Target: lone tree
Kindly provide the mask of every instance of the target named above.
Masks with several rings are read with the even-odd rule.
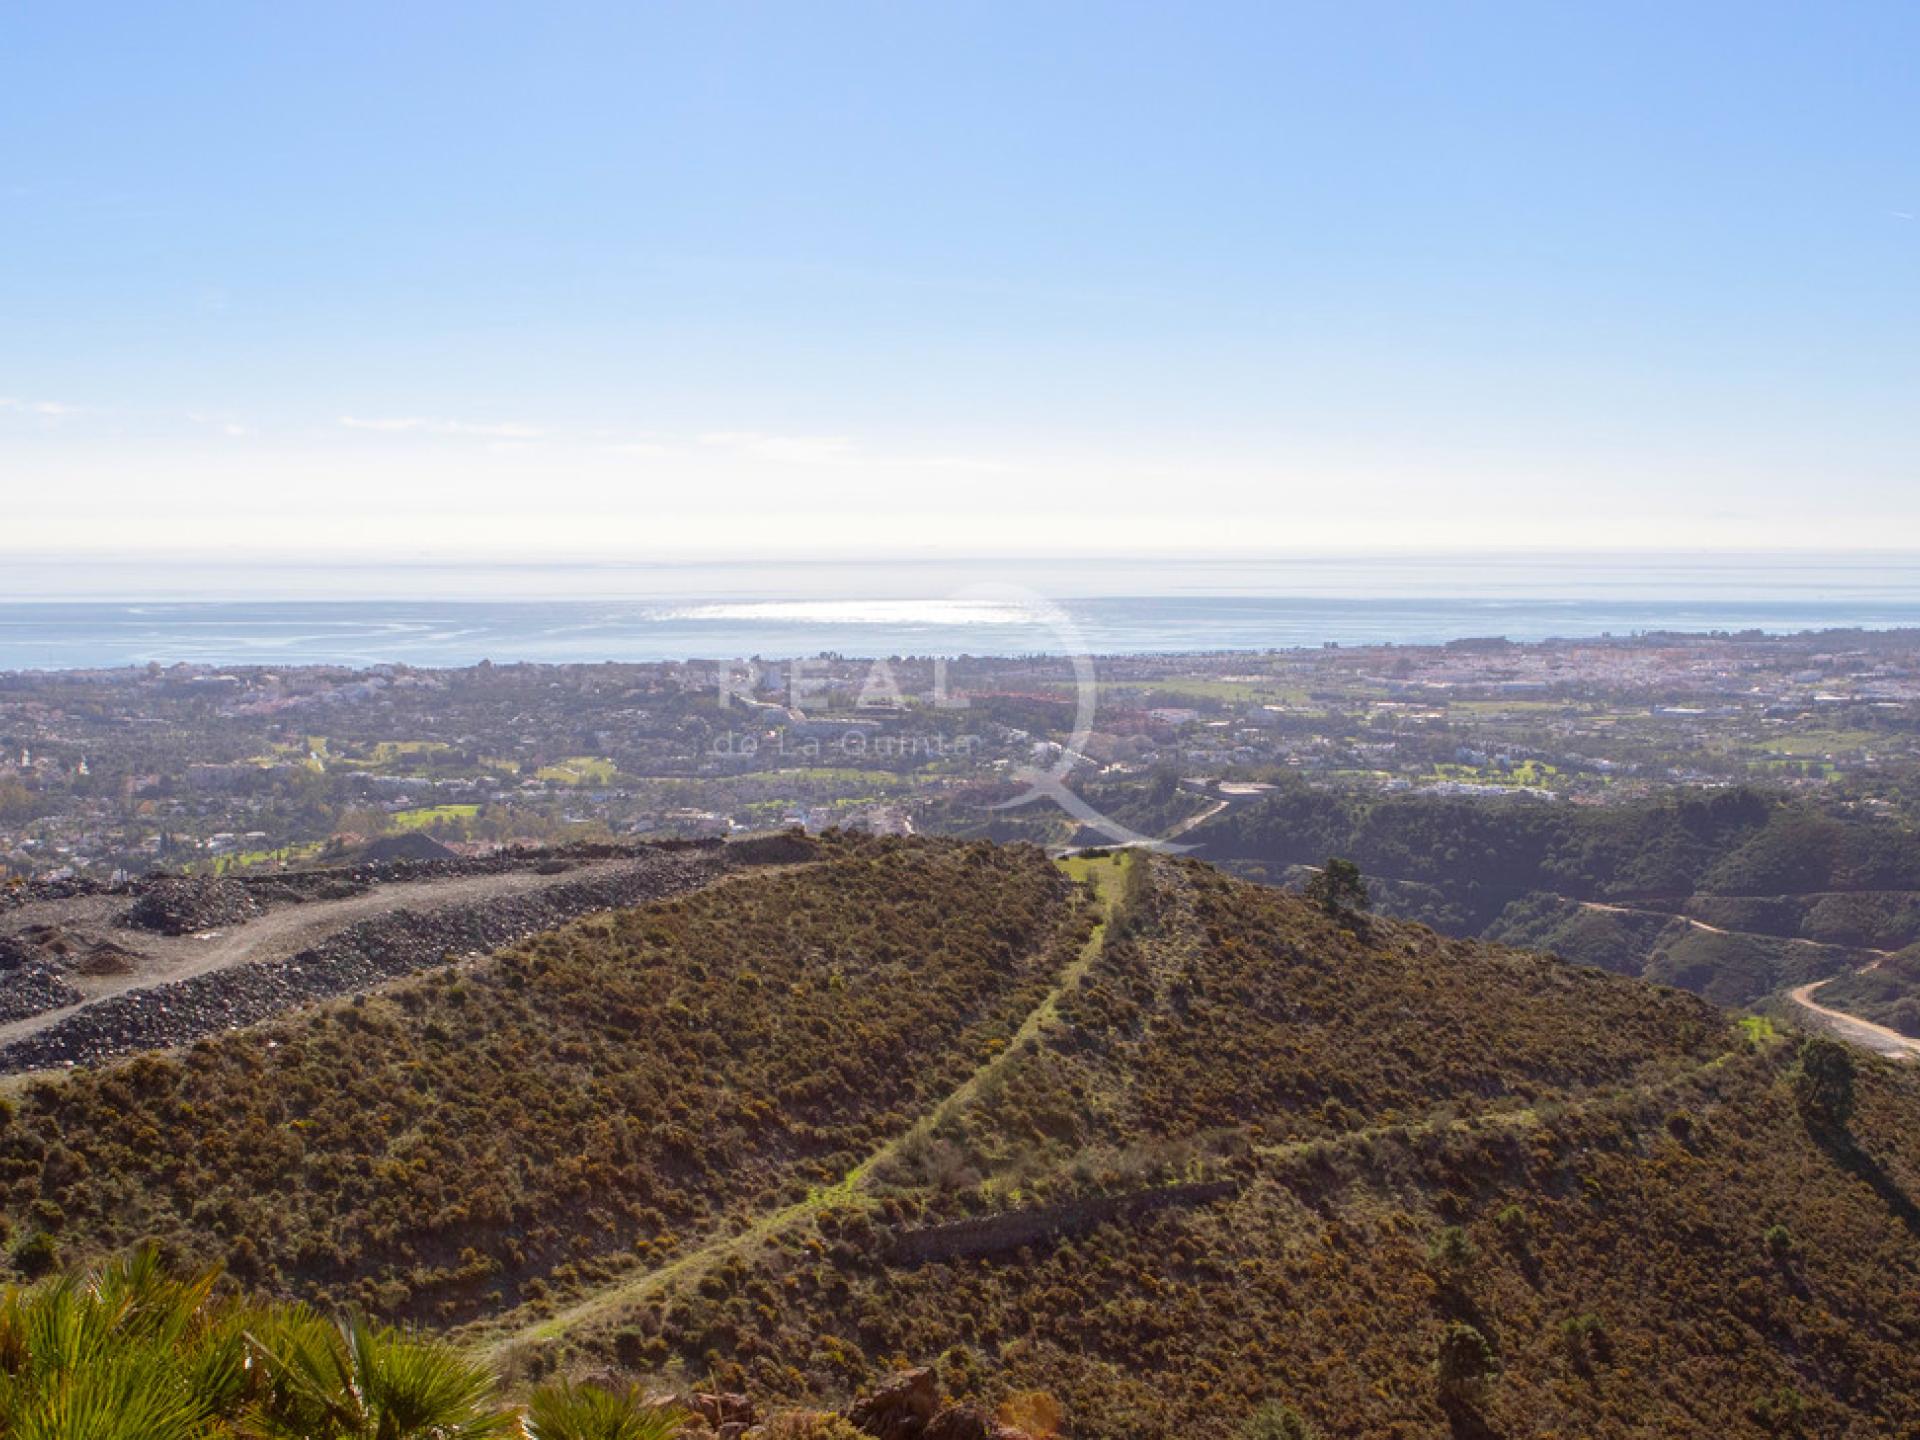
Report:
[[[1815,1036],[1806,1040],[1800,1048],[1799,1067],[1793,1078],[1794,1099],[1807,1121],[1828,1129],[1843,1129],[1847,1124],[1853,1112],[1855,1068],[1853,1057],[1844,1044],[1823,1036]]]
[[[1311,878],[1305,888],[1305,895],[1331,917],[1345,920],[1366,909],[1370,902],[1369,891],[1358,866],[1348,859],[1329,858],[1324,867]]]
[[[1456,1321],[1447,1326],[1440,1342],[1434,1368],[1436,1377],[1444,1394],[1456,1400],[1470,1401],[1478,1397],[1500,1369],[1499,1362],[1488,1339],[1472,1324]]]

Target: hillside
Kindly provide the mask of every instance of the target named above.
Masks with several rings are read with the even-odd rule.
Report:
[[[1045,1040],[1021,1051],[996,1086],[838,1208],[716,1257],[713,1267],[573,1336],[602,1360],[704,1366],[759,1384],[784,1373],[820,1396],[866,1381],[896,1358],[940,1354],[948,1371],[992,1391],[1049,1388],[1090,1435],[1223,1434],[1266,1399],[1292,1406],[1332,1434],[1646,1434],[1880,1433],[1878,1422],[1920,1423],[1915,1190],[1920,1160],[1911,1125],[1920,1090],[1906,1075],[1867,1061],[1857,1145],[1813,1136],[1787,1096],[1793,1050],[1762,1029],[1738,1030],[1690,997],[1391,924],[1355,938],[1289,896],[1232,882],[1201,866],[1154,861],[1136,869],[1123,919]],[[1472,1323],[1497,1353],[1502,1378],[1473,1400],[1441,1394],[1431,1367],[1449,1322]],[[1133,1218],[1103,1225],[1096,1195],[1135,1196]],[[1149,1211],[1153,1186],[1219,1181]],[[1003,1226],[925,1226],[1001,1211]]]
[[[668,1254],[689,1235],[829,1179],[956,1083],[1020,1022],[1091,921],[1065,881],[1037,852],[964,846],[868,858],[853,854],[789,872],[735,879],[686,898],[582,921],[475,964],[448,967],[297,1019],[201,1041],[174,1057],[149,1057],[28,1087],[0,1138],[0,1174],[17,1250],[83,1257],[149,1237],[189,1262],[221,1261],[244,1280],[403,1317],[449,1323],[593,1278],[605,1264]]]
[[[221,1259],[261,1291],[348,1302],[454,1330],[472,1353],[523,1377],[613,1371],[676,1387],[709,1381],[787,1403],[837,1405],[908,1363],[934,1363],[947,1390],[990,1407],[1030,1390],[1054,1396],[1069,1436],[1234,1435],[1262,1404],[1289,1407],[1329,1436],[1898,1435],[1920,1419],[1920,1078],[1863,1054],[1850,1118],[1811,1122],[1795,1102],[1796,1044],[1682,992],[1392,920],[1344,919],[1199,863],[1129,855],[1052,863],[1028,846],[842,839],[811,865],[735,876],[697,893],[577,923],[489,958],[399,981],[372,997],[26,1088],[0,1133],[0,1169],[16,1267],[35,1270],[157,1236],[178,1259]]]
[[[1197,854],[1256,880],[1286,883],[1332,854],[1354,859],[1368,874],[1381,912],[1424,921],[1445,931],[1553,951],[1574,960],[1689,988],[1723,1004],[1747,1004],[1805,982],[1846,974],[1920,938],[1920,836],[1885,820],[1853,812],[1833,812],[1748,789],[1686,792],[1621,806],[1552,805],[1533,800],[1366,794],[1294,784],[1209,822],[1188,837]]]

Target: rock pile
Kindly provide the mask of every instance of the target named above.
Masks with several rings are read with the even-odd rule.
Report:
[[[422,831],[415,830],[374,840],[360,851],[360,859],[363,863],[376,864],[412,861],[449,861],[457,858],[457,853]]]
[[[725,1393],[696,1393],[690,1396],[660,1395],[659,1401],[690,1412],[695,1420],[679,1433],[681,1440],[761,1440],[765,1437],[827,1435],[842,1421],[876,1440],[1031,1440],[1028,1432],[1001,1423],[976,1405],[943,1403],[938,1380],[933,1369],[924,1367],[902,1372],[873,1391],[854,1400],[837,1417],[823,1412],[787,1411],[763,1421],[752,1402],[744,1395]]]
[[[130,927],[176,936],[242,924],[258,915],[262,907],[240,880],[206,876],[164,876],[142,882],[136,902],[123,920]]]
[[[220,885],[239,885],[259,905],[343,898],[384,883],[507,873],[547,865],[578,865],[604,860],[637,858],[651,854],[714,855],[724,851],[738,864],[790,863],[817,858],[816,843],[797,831],[725,841],[713,838],[663,840],[623,843],[581,843],[541,849],[512,848],[477,857],[461,857],[432,841],[448,858],[431,857],[404,846],[404,853],[370,847],[358,863],[297,870],[250,872],[221,877]],[[0,913],[47,901],[106,894],[134,895],[137,904],[153,892],[206,883],[206,879],[157,870],[141,878],[111,886],[85,878],[34,881],[0,886]]]
[[[72,974],[93,975],[126,973],[139,958],[112,942],[75,936],[56,925],[31,925],[10,934],[0,934],[0,1022],[23,1019],[80,1002],[84,996],[65,979]]]
[[[19,1020],[77,1003],[84,997],[53,969],[39,962],[32,962],[8,970],[0,976],[0,1022]]]
[[[0,935],[0,972],[8,972],[16,970],[35,961],[38,947],[31,944],[25,935]]]
[[[719,855],[724,845],[720,840],[679,843],[585,843],[538,849],[513,848],[475,857],[428,858],[417,855],[386,855],[346,865],[242,875],[236,879],[262,905],[340,898],[391,883],[496,875],[532,870],[549,874],[600,861],[643,858],[661,855]],[[136,892],[153,883],[157,876],[133,883]]]
[[[110,893],[110,888],[96,881],[79,878],[68,878],[59,880],[43,880],[20,883],[10,882],[0,888],[0,914],[39,902]]]

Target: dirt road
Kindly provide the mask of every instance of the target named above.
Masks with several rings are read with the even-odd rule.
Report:
[[[128,903],[125,897],[88,897],[27,907],[8,917],[12,929],[31,923],[55,924],[81,939],[107,939],[129,955],[124,969],[117,973],[72,975],[69,982],[85,997],[81,1002],[0,1025],[0,1047],[39,1032],[104,1001],[127,992],[161,987],[237,966],[288,958],[353,924],[404,908],[423,913],[542,890],[617,872],[636,863],[628,858],[581,864],[555,874],[541,874],[533,869],[376,885],[368,891],[341,899],[282,904],[239,926],[187,936],[163,936],[115,924]]]
[[[1795,1004],[1819,1017],[1823,1025],[1841,1038],[1895,1059],[1920,1059],[1920,1041],[1889,1028],[1819,1004],[1812,999],[1812,992],[1826,981],[1816,981],[1793,989],[1789,996]]]
[[[1816,1018],[1816,1023],[1846,1040],[1894,1059],[1920,1059],[1920,1041],[1878,1024],[1813,1001],[1813,992],[1828,981],[1824,978],[1798,986],[1788,992],[1790,1001]],[[1893,952],[1865,947],[1848,946],[1793,937],[1753,935],[1745,937],[1840,951],[1853,955],[1870,954],[1877,957],[1861,970],[1873,970]],[[1581,902],[1584,909],[1617,913],[1667,915],[1667,912],[1637,910],[1630,907],[1594,902]],[[1682,915],[1668,915],[1699,930],[1720,935],[1743,935]]]

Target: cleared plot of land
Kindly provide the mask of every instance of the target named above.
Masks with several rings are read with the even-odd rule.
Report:
[[[618,769],[612,760],[593,757],[570,757],[564,760],[536,771],[536,778],[553,783],[572,785],[607,785],[613,783]]]
[[[130,904],[126,896],[92,896],[23,907],[4,917],[8,933],[36,925],[54,925],[82,942],[108,941],[125,953],[124,968],[112,973],[71,975],[70,982],[85,997],[82,1002],[0,1025],[0,1046],[39,1033],[99,1003],[131,991],[164,987],[224,969],[291,957],[354,924],[403,909],[426,913],[518,895],[532,894],[560,885],[619,873],[634,866],[634,860],[616,858],[540,875],[532,868],[503,873],[383,884],[355,896],[280,906],[245,923],[193,935],[167,936],[124,926],[119,922]]]
[[[444,804],[435,806],[417,807],[392,813],[389,818],[392,824],[400,830],[428,829],[437,824],[473,819],[479,814],[480,806],[476,804]]]

